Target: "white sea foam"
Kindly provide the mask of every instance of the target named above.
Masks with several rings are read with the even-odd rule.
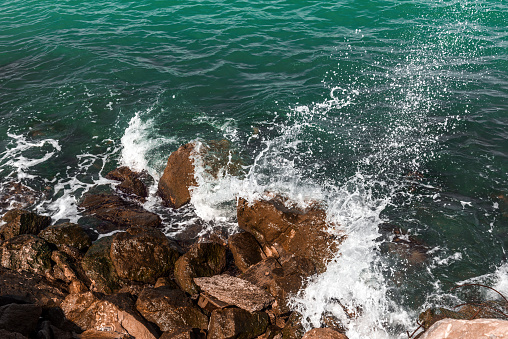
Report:
[[[10,173],[5,176],[8,177],[15,175],[17,180],[28,179],[36,178],[34,177],[36,176],[30,173],[30,168],[45,162],[52,158],[56,153],[61,151],[61,147],[58,141],[50,138],[36,141],[28,140],[25,135],[10,133],[6,134],[12,139],[6,150],[1,153],[0,162],[0,166],[10,168]]]

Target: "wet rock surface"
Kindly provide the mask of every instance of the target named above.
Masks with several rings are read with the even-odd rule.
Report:
[[[51,218],[46,216],[41,216],[29,211],[18,209],[10,210],[3,215],[2,220],[5,224],[0,229],[0,240],[7,240],[22,234],[37,234],[51,224]]]
[[[251,313],[245,310],[238,308],[227,308],[223,309],[212,311],[208,333],[209,338],[255,338],[265,332],[269,324],[269,318],[267,314],[263,312],[259,312]]]
[[[3,188],[0,192],[0,214],[3,214],[5,210],[14,209],[22,209],[30,207],[34,205],[39,201],[44,198],[44,194],[20,183],[21,182],[11,182],[6,185]]]
[[[167,205],[174,208],[178,208],[186,204],[190,201],[190,196],[189,187],[198,186],[194,178],[194,166],[192,158],[194,152],[195,144],[193,143],[188,143],[179,148],[169,156],[166,167],[163,174],[158,183],[158,193]]]
[[[105,194],[92,194],[86,196],[82,203],[79,205],[84,209],[86,213],[91,214],[98,218],[112,223],[116,225],[121,229],[125,229],[132,226],[153,227],[160,227],[162,222],[158,215],[150,212],[135,203],[124,200],[118,196]]]
[[[303,339],[348,339],[346,338],[348,337],[341,333],[329,328],[318,328],[308,331],[303,337]]]
[[[173,271],[175,262],[179,256],[176,246],[159,230],[151,228],[135,227],[131,227],[125,232],[115,234],[112,240],[110,254],[111,259],[118,275],[121,278],[147,283],[155,283],[158,277],[168,276]]]
[[[324,271],[327,263],[338,249],[338,246],[342,239],[342,234],[333,234],[329,232],[330,225],[326,223],[326,212],[315,204],[305,210],[295,207],[287,207],[288,201],[278,195],[269,200],[258,200],[251,204],[245,199],[238,199],[237,214],[239,227],[252,234],[263,247],[264,253],[268,256],[297,255],[311,260],[320,273]]]
[[[192,246],[189,251],[180,257],[175,264],[175,269],[174,273],[176,282],[182,290],[192,295],[198,294],[199,290],[193,279],[197,277],[207,277],[219,274],[223,271],[226,266],[226,247],[217,243],[210,242],[208,243],[199,243]]]
[[[256,239],[252,234],[245,232],[235,234],[229,237],[228,242],[229,247],[233,255],[235,264],[241,270],[239,271],[245,272],[251,266],[256,264],[262,260],[266,257]]]
[[[451,339],[456,339],[473,338],[477,339],[504,338],[508,333],[508,320],[490,319],[460,320],[456,319],[444,319],[437,322],[428,329],[419,339],[440,339],[444,338]]]
[[[148,196],[148,192],[147,188],[145,184],[140,178],[142,177],[142,173],[135,172],[126,166],[122,166],[110,172],[105,177],[112,180],[120,181],[121,183],[115,187],[125,194],[135,196],[142,199],[146,198]]]
[[[210,277],[194,278],[195,283],[199,286],[199,288],[208,294],[227,304],[234,305],[250,312],[260,311],[268,307],[274,300],[271,295],[266,292],[261,288],[245,280],[227,275],[217,275]]]
[[[92,242],[89,235],[85,231],[80,225],[72,223],[61,223],[63,224],[52,225],[47,227],[38,234],[39,237],[59,247],[66,245],[77,249],[81,251],[85,251],[91,246]]]
[[[208,328],[208,317],[199,310],[186,295],[183,291],[176,289],[172,289],[165,287],[147,288],[140,294],[136,303],[136,307],[141,314],[148,320],[156,324],[163,332],[173,331],[178,328],[185,327],[204,329]]]

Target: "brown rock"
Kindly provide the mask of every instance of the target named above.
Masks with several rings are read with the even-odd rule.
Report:
[[[145,185],[140,179],[134,178],[128,178],[125,180],[120,184],[116,186],[116,188],[124,193],[129,195],[133,195],[141,198],[145,198],[148,197],[148,191]]]
[[[190,196],[189,187],[197,186],[197,183],[194,178],[194,166],[192,156],[194,155],[195,143],[188,143],[179,148],[169,156],[166,167],[158,185],[158,193],[167,205],[177,209],[190,201]]]
[[[0,328],[12,332],[17,332],[27,337],[35,334],[36,327],[40,316],[42,312],[42,308],[38,305],[24,304],[11,304],[0,307]]]
[[[51,218],[47,216],[41,216],[34,213],[19,209],[7,211],[2,218],[2,220],[5,224],[0,228],[0,239],[7,240],[22,234],[37,234],[51,223]]]
[[[62,280],[68,283],[75,280],[79,280],[74,268],[70,261],[70,259],[65,253],[57,251],[53,251],[51,257],[52,261],[56,264],[52,268],[52,273],[51,275],[53,278]]]
[[[78,339],[134,339],[131,335],[123,333],[106,331],[100,330],[91,329],[84,332],[77,336]]]
[[[61,305],[66,317],[84,330],[97,330],[127,334],[135,338],[149,339],[153,339],[158,337],[154,328],[139,314],[135,308],[133,299],[127,294],[121,294],[111,295],[101,299],[96,295],[91,292],[80,294],[70,294]]]
[[[244,199],[239,199],[237,210],[238,222],[240,227],[253,235],[263,247],[265,254],[269,256],[280,256],[282,250],[290,255],[297,255],[311,260],[321,273],[326,269],[326,264],[337,250],[341,239],[340,235],[334,235],[328,232],[330,226],[326,222],[326,212],[315,204],[306,210],[295,207],[287,207],[288,200],[278,196],[268,200],[260,200],[250,204]]]
[[[223,309],[218,309],[213,311],[211,317],[208,332],[208,337],[220,339],[233,338],[242,338],[244,339],[255,338],[265,332],[269,324],[269,319],[267,314],[263,312],[259,312],[251,313],[242,309],[236,308],[227,308]]]
[[[271,296],[262,289],[245,280],[227,275],[215,275],[217,276],[208,277],[194,278],[195,283],[199,286],[201,290],[223,302],[230,304],[251,312],[260,311],[269,306],[274,300]]]
[[[0,338],[5,339],[28,339],[28,337],[16,332],[12,332],[2,329],[0,329]]]
[[[158,277],[168,276],[173,271],[175,262],[179,256],[176,245],[171,243],[169,239],[159,230],[151,228],[135,227],[131,227],[125,232],[114,234],[111,246],[110,256],[113,263],[120,278],[128,279],[146,283],[155,283]]]
[[[119,277],[117,273],[114,265],[110,257],[111,246],[112,242],[112,237],[104,237],[97,241],[89,248],[82,261],[82,265],[84,272],[91,283],[90,289],[93,291],[109,294],[119,290],[124,284]]]
[[[348,337],[341,333],[329,328],[316,328],[307,332],[303,337],[303,339],[348,339],[346,338]]]
[[[59,306],[67,294],[66,286],[62,283],[48,281],[45,277],[31,273],[25,272],[19,272],[13,271],[0,267],[0,295],[4,296],[8,295],[28,303],[33,303],[41,306],[48,307]]]
[[[51,266],[51,250],[48,244],[43,240],[32,234],[22,234],[4,242],[1,247],[1,265],[6,268],[13,270],[30,272],[40,274],[44,274],[50,270]]]
[[[262,260],[266,257],[256,239],[252,234],[245,232],[232,235],[228,240],[230,249],[234,257],[235,265],[239,268],[241,272],[245,272],[249,267],[256,264]]]
[[[140,173],[135,172],[130,169],[129,167],[125,166],[121,166],[111,171],[105,176],[107,179],[114,180],[122,182],[127,179],[130,178],[138,178],[140,175]]]
[[[139,312],[148,320],[158,325],[161,330],[165,332],[172,331],[181,327],[187,327],[205,329],[208,327],[208,317],[201,312],[181,290],[160,287],[158,288],[145,288],[138,298],[136,305]]]
[[[283,329],[282,334],[282,338],[285,339],[300,339],[304,337],[305,331],[301,323],[302,315],[297,312],[293,312],[290,316],[286,323],[286,325]]]
[[[199,243],[192,246],[188,252],[183,255],[176,261],[174,275],[175,275],[175,279],[180,288],[191,295],[199,294],[198,288],[193,279],[197,277],[207,277],[219,274],[223,271],[226,265],[226,247],[220,244],[209,242],[211,243]]]
[[[206,332],[202,330],[198,329],[193,329],[188,327],[186,328],[180,328],[176,329],[173,331],[169,332],[165,332],[160,338],[161,339],[206,339]]]
[[[226,307],[231,306],[231,305],[220,300],[206,293],[200,293],[198,300],[198,306],[202,309],[206,311],[210,312],[216,309],[221,309]]]
[[[53,225],[46,228],[40,232],[38,236],[43,239],[50,243],[57,245],[59,247],[65,245],[73,247],[81,251],[86,251],[91,245],[91,239],[81,226],[77,224],[69,223],[63,223],[61,224]]]
[[[428,329],[419,339],[440,339],[444,338],[451,339],[457,339],[472,338],[479,339],[483,338],[487,339],[494,338],[505,338],[508,333],[508,320],[490,319],[460,320],[453,319],[445,319],[437,322]]]
[[[87,195],[80,206],[85,209],[86,213],[93,214],[98,218],[112,223],[121,228],[127,228],[132,226],[155,227],[159,227],[162,222],[160,217],[156,214],[149,212],[140,206],[134,203],[126,201],[115,195],[97,194],[95,195]]]

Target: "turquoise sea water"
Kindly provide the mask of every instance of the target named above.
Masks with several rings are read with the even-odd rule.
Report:
[[[86,223],[76,206],[83,194],[99,185],[112,184],[102,176],[120,164],[147,171],[156,179],[161,175],[168,155],[184,142],[227,139],[246,164],[246,175],[239,178],[225,174],[216,180],[198,172],[200,188],[194,191],[192,205],[183,212],[162,210],[155,195],[144,206],[163,215],[168,234],[175,234],[200,218],[209,231],[218,228],[236,231],[234,205],[237,196],[254,197],[266,190],[281,192],[296,200],[316,199],[325,202],[330,220],[339,223],[349,236],[341,252],[325,274],[315,278],[294,300],[294,308],[304,313],[306,328],[317,327],[322,313],[331,313],[345,321],[350,338],[406,337],[405,331],[416,328],[417,314],[429,306],[455,306],[471,296],[449,291],[454,284],[472,281],[488,284],[508,293],[508,270],[505,249],[508,244],[508,2],[499,0],[465,1],[155,1],[94,1],[4,0],[0,5],[0,186],[15,180],[47,193],[33,208],[58,220]],[[386,250],[387,239],[378,240],[380,223],[392,223],[423,243],[429,249],[422,264],[409,265],[407,257]],[[365,310],[358,319],[348,320],[334,299],[349,307]]]

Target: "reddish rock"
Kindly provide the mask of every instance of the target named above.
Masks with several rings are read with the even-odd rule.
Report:
[[[30,234],[23,234],[10,239],[4,242],[1,247],[1,265],[6,268],[13,270],[30,272],[40,274],[44,274],[50,270],[51,266],[51,249],[45,240],[41,239],[34,235]]]
[[[224,309],[218,309],[213,311],[210,320],[208,331],[208,337],[211,338],[245,338],[243,339],[255,338],[265,332],[269,324],[269,318],[267,314],[263,312],[259,312],[251,313],[245,310],[237,308],[226,308]]]
[[[90,290],[94,291],[109,294],[113,293],[119,290],[124,284],[117,273],[114,265],[110,257],[111,245],[113,240],[112,237],[104,237],[97,241],[89,248],[82,261],[82,266],[85,274],[91,282]]]
[[[134,338],[131,335],[123,333],[106,331],[100,330],[91,329],[84,332],[77,336],[78,339],[130,339]]]
[[[170,289],[163,286],[158,288],[145,288],[138,298],[136,305],[139,312],[148,320],[158,325],[161,330],[165,332],[171,331],[183,327],[187,327],[205,329],[208,327],[208,317],[199,310],[186,295],[183,291],[176,289]]]
[[[115,195],[98,194],[94,195],[87,195],[80,206],[85,209],[86,213],[92,214],[98,218],[112,223],[123,229],[133,226],[154,227],[159,227],[162,222],[160,217],[156,214],[149,212],[140,206],[134,203],[126,201]]]
[[[269,306],[274,300],[271,295],[267,293],[262,289],[245,280],[227,275],[215,275],[217,276],[208,277],[194,278],[195,283],[199,286],[199,288],[208,294],[227,304],[234,305],[250,312],[260,311]]]
[[[42,308],[38,305],[24,304],[11,304],[0,307],[0,329],[12,332],[16,332],[28,337],[34,335],[39,318],[42,312]]]
[[[97,330],[127,334],[135,338],[146,339],[154,339],[158,337],[157,333],[153,327],[141,316],[135,308],[133,299],[127,294],[119,294],[108,296],[103,299],[91,292],[80,294],[72,294],[67,297],[61,306],[66,318],[78,325],[82,330]]]
[[[110,172],[106,175],[106,178],[123,182],[115,187],[125,193],[130,195],[134,195],[145,199],[148,195],[148,191],[145,184],[140,180],[141,174],[142,173],[134,172],[129,168],[125,166],[122,166]]]
[[[168,276],[173,271],[175,262],[179,256],[176,246],[159,230],[151,228],[135,227],[131,227],[125,232],[114,234],[111,246],[110,256],[117,273],[121,278],[147,283],[155,283],[158,277]]]
[[[44,198],[44,194],[31,188],[24,185],[18,182],[11,182],[6,184],[0,192],[0,213],[3,213],[2,209],[23,209],[35,205],[37,201],[38,201]]]
[[[219,274],[223,271],[226,265],[226,247],[220,244],[209,242],[211,243],[199,243],[192,246],[188,252],[183,255],[176,261],[174,275],[175,275],[175,279],[180,288],[191,295],[199,294],[199,290],[193,279],[197,277],[207,277]]]
[[[63,224],[52,225],[46,228],[40,232],[38,236],[43,239],[50,243],[57,245],[59,247],[65,245],[73,247],[81,251],[86,251],[91,245],[91,239],[85,231],[80,225],[72,223],[61,223]]]
[[[47,216],[41,216],[31,212],[19,209],[7,211],[2,218],[2,220],[5,224],[0,228],[0,239],[7,240],[22,234],[37,234],[51,224],[51,218]]]
[[[41,275],[25,272],[17,272],[0,267],[0,295],[4,296],[8,295],[28,303],[32,303],[46,307],[50,307],[59,306],[64,299],[68,292],[64,283],[51,282]]]
[[[58,279],[69,283],[75,280],[79,280],[76,272],[73,266],[74,266],[70,261],[70,259],[65,253],[57,251],[53,251],[51,256],[51,260],[55,263],[52,268],[51,276],[56,279]]]
[[[290,255],[297,255],[311,260],[321,273],[326,269],[326,264],[338,249],[341,237],[328,232],[330,226],[326,221],[326,214],[324,210],[314,205],[305,210],[294,207],[287,207],[288,200],[278,196],[269,200],[258,200],[251,204],[244,199],[238,199],[237,215],[239,226],[253,235],[264,248],[264,254],[278,256],[286,253]]]
[[[235,264],[240,270],[241,272],[245,272],[249,267],[256,264],[262,260],[266,257],[263,252],[255,237],[252,234],[245,232],[232,235],[228,240],[228,244],[234,258]]]
[[[492,319],[458,320],[457,319],[444,319],[437,322],[428,329],[419,339],[440,339],[444,338],[451,339],[458,339],[471,338],[480,339],[501,338],[505,338],[508,333],[508,320]]]
[[[305,331],[301,323],[302,315],[297,312],[292,312],[287,321],[285,326],[282,331],[282,339],[302,339],[305,333]]]
[[[189,188],[197,185],[194,176],[194,166],[192,158],[194,153],[195,145],[194,143],[188,143],[179,148],[169,156],[166,167],[158,185],[158,193],[167,205],[177,209],[190,201],[190,195]]]
[[[302,339],[348,339],[346,338],[348,337],[341,333],[329,328],[318,328],[310,330],[306,333],[305,334]]]

